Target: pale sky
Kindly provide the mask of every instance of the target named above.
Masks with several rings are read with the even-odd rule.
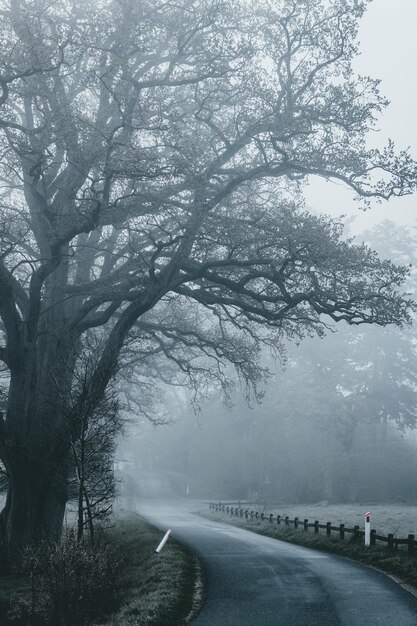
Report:
[[[362,20],[359,36],[361,44],[361,55],[355,63],[355,69],[361,74],[381,79],[380,92],[391,101],[380,121],[381,139],[390,137],[395,140],[399,150],[411,146],[413,154],[417,159],[417,0],[374,0]],[[358,210],[352,200],[353,195],[340,185],[316,180],[311,185],[307,195],[307,201],[309,205],[330,214],[340,214],[357,215],[353,228],[354,232],[360,232],[385,219],[417,227],[417,195],[399,199],[395,198],[388,203],[377,205],[371,210],[364,213]]]

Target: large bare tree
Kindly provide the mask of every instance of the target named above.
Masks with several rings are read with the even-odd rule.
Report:
[[[85,334],[98,328],[103,346],[88,384],[98,399],[115,372],[120,353],[130,336],[163,352],[173,335],[192,346],[200,342],[217,359],[229,358],[250,377],[250,345],[259,340],[276,341],[280,334],[296,336],[321,327],[325,316],[350,323],[400,324],[409,319],[410,302],[400,294],[406,270],[380,260],[369,250],[343,240],[339,223],[303,212],[301,196],[303,181],[313,175],[343,182],[365,201],[373,197],[384,199],[414,191],[417,169],[407,153],[396,153],[391,143],[382,151],[367,148],[366,134],[386,104],[373,80],[353,75],[351,68],[358,22],[365,4],[356,0],[264,0],[254,3],[208,0],[85,0],[2,0],[0,153],[1,213],[0,305],[3,339],[0,356],[9,373],[6,417],[0,421],[0,455],[9,476],[8,499],[0,520],[2,543],[10,557],[28,542],[59,537],[65,508],[71,441],[66,417],[74,386],[73,374]],[[172,306],[187,311],[180,325],[174,325],[169,315]],[[213,327],[204,315],[200,329],[195,321],[200,307],[212,312]],[[189,315],[195,320],[187,331]]]

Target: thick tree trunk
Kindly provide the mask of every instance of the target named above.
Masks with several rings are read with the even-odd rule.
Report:
[[[42,541],[54,542],[60,540],[67,499],[67,460],[62,458],[59,463],[50,463],[44,459],[34,460],[15,453],[10,473],[10,482],[8,496],[8,505],[4,513],[3,531],[5,535],[4,540],[8,562],[11,567],[19,567],[25,546],[38,544]]]
[[[24,546],[36,544],[42,541],[55,541],[60,538],[67,499],[67,491],[70,445],[70,434],[63,407],[61,394],[56,391],[53,380],[65,381],[61,373],[61,379],[36,376],[28,386],[28,376],[24,370],[12,378],[10,388],[6,423],[3,427],[3,450],[2,455],[9,477],[7,504],[0,522],[0,543],[10,566],[20,566]],[[63,383],[58,389],[65,390]]]

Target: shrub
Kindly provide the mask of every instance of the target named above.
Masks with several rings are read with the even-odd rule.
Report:
[[[83,626],[93,618],[97,619],[114,609],[117,603],[117,586],[115,582],[120,565],[114,550],[109,544],[102,540],[95,544],[93,548],[84,542],[77,541],[74,531],[68,531],[58,545],[42,545],[37,548],[29,548],[25,554],[25,569],[31,580],[32,590],[32,615],[41,613],[44,617],[44,623],[56,626]]]

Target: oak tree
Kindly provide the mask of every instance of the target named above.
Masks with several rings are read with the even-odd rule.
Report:
[[[88,384],[97,401],[116,371],[120,353],[133,330],[137,340],[162,345],[171,332],[186,337],[187,329],[173,330],[165,313],[173,302],[195,315],[203,308],[213,313],[210,350],[220,358],[228,358],[238,335],[245,349],[235,365],[247,370],[252,345],[261,340],[276,341],[282,335],[297,337],[323,326],[325,316],[350,323],[401,324],[409,319],[411,302],[400,293],[406,269],[381,260],[370,249],[344,241],[338,221],[312,216],[302,209],[302,185],[311,175],[342,182],[364,201],[412,193],[416,182],[416,166],[406,152],[397,153],[391,142],[383,151],[368,148],[365,136],[386,104],[374,80],[353,75],[351,62],[356,53],[357,24],[367,4],[356,0],[263,0],[253,4],[226,0],[99,0],[1,0],[2,34],[0,45],[0,177],[1,229],[0,276],[1,358],[8,372],[7,410],[0,422],[0,456],[9,477],[7,501],[0,519],[1,542],[11,558],[27,543],[60,536],[66,500],[71,444],[66,417],[84,334],[99,331],[103,345]],[[194,340],[207,331],[210,322],[203,321],[200,331],[187,335]]]

